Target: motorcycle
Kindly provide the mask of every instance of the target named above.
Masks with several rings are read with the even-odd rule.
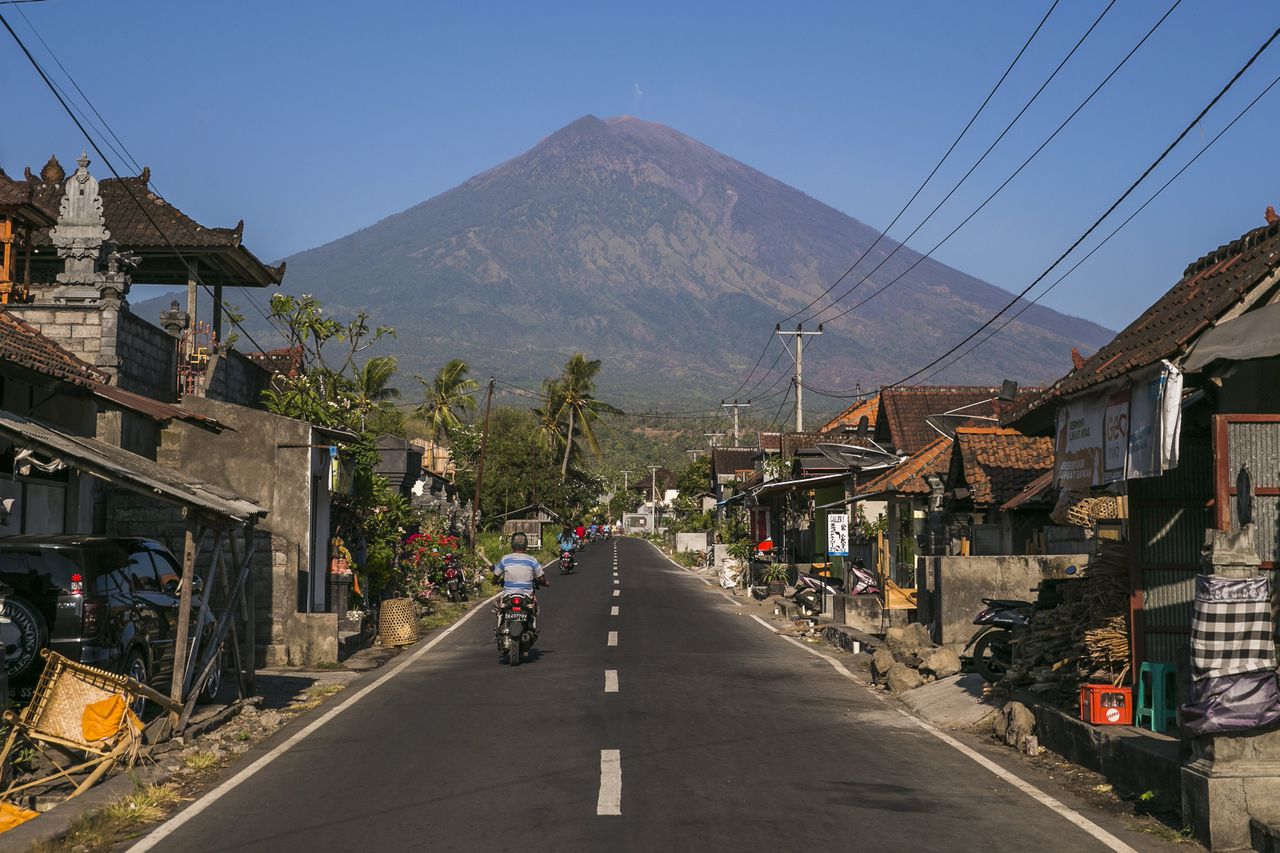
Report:
[[[1029,626],[1034,614],[1034,606],[1031,602],[1019,600],[983,598],[984,607],[975,617],[973,624],[981,626],[971,638],[963,651],[962,656],[971,649],[970,657],[974,668],[984,680],[993,683],[1000,682],[1013,663],[1013,640],[1016,632]]]
[[[507,657],[507,662],[512,666],[519,666],[522,655],[527,653],[537,639],[537,633],[534,610],[537,602],[531,595],[520,593],[504,593],[499,599],[495,609],[498,616],[498,626],[495,631],[498,651]]]
[[[845,580],[838,578],[802,573],[798,575],[795,592],[793,598],[803,616],[815,615],[823,611],[824,595],[837,595],[846,593],[846,580],[849,585],[848,595],[878,594],[879,590],[876,578],[859,559],[847,567]]]
[[[454,555],[450,554],[445,556],[444,581],[447,598],[452,602],[459,602],[467,600],[468,592],[465,577],[462,569]]]
[[[566,575],[574,572],[574,556],[572,550],[562,549],[559,560],[560,574]]]

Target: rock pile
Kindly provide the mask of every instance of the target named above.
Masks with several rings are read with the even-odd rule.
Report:
[[[961,666],[958,655],[952,650],[934,644],[926,627],[922,624],[914,623],[904,627],[892,627],[887,630],[883,644],[873,655],[871,670],[875,682],[894,694],[902,693],[932,681],[959,673]]]

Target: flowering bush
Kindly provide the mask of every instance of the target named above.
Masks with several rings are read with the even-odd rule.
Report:
[[[458,555],[460,543],[458,537],[445,534],[417,533],[409,536],[404,543],[401,564],[403,575],[402,591],[406,597],[411,597],[423,604],[429,603],[434,596],[437,588],[444,580],[443,574],[447,555]]]

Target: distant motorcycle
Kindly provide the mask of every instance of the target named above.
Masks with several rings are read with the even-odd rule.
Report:
[[[574,556],[572,550],[561,550],[559,561],[560,574],[565,575],[574,572]]]
[[[447,598],[452,602],[459,602],[467,600],[468,592],[464,573],[455,555],[449,554],[445,556],[444,581]]]
[[[971,638],[961,655],[973,648],[970,655],[974,668],[984,680],[993,683],[1001,681],[1013,664],[1013,641],[1015,633],[1029,626],[1034,616],[1034,606],[1031,602],[1019,600],[983,598],[984,606],[972,623],[981,627]]]
[[[536,601],[532,596],[522,593],[504,593],[499,599],[495,609],[497,613],[498,623],[495,633],[499,653],[507,657],[507,662],[512,666],[518,666],[521,662],[522,655],[526,654],[537,639],[537,633],[535,613]]]

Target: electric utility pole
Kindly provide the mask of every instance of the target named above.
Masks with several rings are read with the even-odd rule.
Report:
[[[656,522],[658,505],[657,501],[656,478],[656,472],[660,466],[651,465],[647,466],[651,473],[651,481],[652,497],[650,531],[651,533],[656,532]]]
[[[624,493],[629,492],[629,475],[634,472],[627,470],[623,470],[619,473],[622,473],[624,477]]]
[[[739,409],[744,408],[749,408],[751,404],[749,399],[746,403],[740,403],[735,399],[732,404],[726,402],[722,400],[721,406],[727,410],[732,409],[733,424],[734,448],[740,447],[739,424]]]
[[[704,438],[708,439],[709,447],[713,449],[718,447],[717,439],[724,437],[725,433],[721,432],[711,432],[709,433],[704,433]]]
[[[481,442],[477,464],[475,489],[469,526],[470,542],[470,550],[474,554],[477,521],[487,443],[490,413],[495,384],[495,380],[492,376],[488,383],[483,421]]]
[[[796,423],[796,432],[803,432],[803,384],[802,380],[803,356],[803,341],[805,336],[814,336],[821,335],[823,331],[823,325],[819,324],[817,331],[804,331],[802,324],[798,324],[794,331],[782,331],[780,323],[775,326],[775,334],[783,336],[783,344],[793,359],[795,366],[795,381],[796,401],[795,405]],[[796,348],[793,353],[787,345],[785,336],[794,335]]]

